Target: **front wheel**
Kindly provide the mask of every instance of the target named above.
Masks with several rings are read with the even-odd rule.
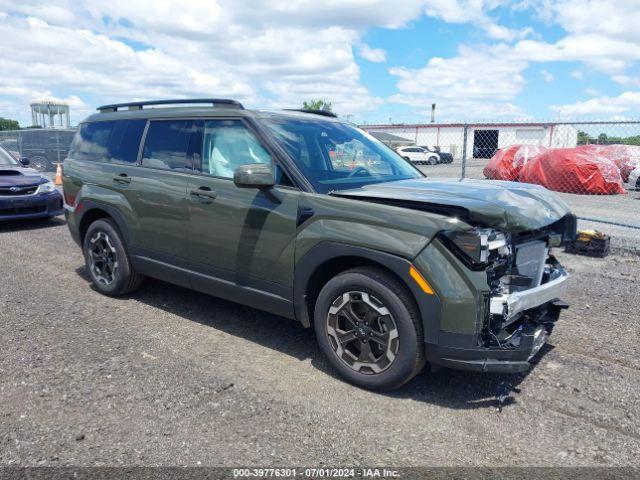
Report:
[[[139,288],[144,277],[136,272],[131,264],[120,234],[115,224],[109,219],[104,218],[96,221],[91,224],[86,232],[83,244],[83,251],[87,268],[95,288],[101,293],[111,296],[117,296],[127,294]]]
[[[371,390],[388,390],[400,387],[418,373],[424,365],[423,333],[416,305],[408,290],[394,277],[382,269],[371,267],[359,267],[340,274],[328,282],[320,293],[315,306],[314,321],[315,332],[321,349],[328,360],[341,376],[351,383]]]

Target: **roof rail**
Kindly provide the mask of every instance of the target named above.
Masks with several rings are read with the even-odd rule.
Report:
[[[126,107],[130,110],[139,110],[146,106],[161,105],[188,104],[210,104],[214,107],[218,105],[241,109],[244,109],[243,105],[238,101],[230,99],[204,98],[197,99],[180,99],[158,100],[133,102],[105,105],[101,106],[96,109],[102,113],[115,112]]]
[[[339,118],[338,117],[335,113],[327,110],[303,109],[295,109],[289,108],[291,109],[283,109],[286,111],[293,111],[306,113],[319,115],[327,117]]]

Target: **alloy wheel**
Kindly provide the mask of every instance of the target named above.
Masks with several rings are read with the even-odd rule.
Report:
[[[391,314],[382,302],[375,297],[365,292],[357,291],[350,291],[342,294],[333,301],[326,319],[329,342],[335,353],[348,367],[357,372],[365,374],[378,374],[389,368],[395,359],[399,348],[399,338],[397,326]]]
[[[104,285],[108,286],[112,284],[115,279],[116,272],[118,268],[118,264],[116,250],[107,234],[103,231],[97,231],[91,237],[89,243],[89,252],[90,268],[96,280]]]

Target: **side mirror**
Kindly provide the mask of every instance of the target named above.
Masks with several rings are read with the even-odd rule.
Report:
[[[27,166],[30,164],[30,160],[28,158],[24,157],[23,156],[20,160],[20,163],[24,166],[26,167]]]
[[[275,179],[272,171],[270,165],[266,164],[245,164],[247,165],[242,165],[235,169],[234,174],[234,184],[240,188],[247,188],[270,189],[275,185]]]

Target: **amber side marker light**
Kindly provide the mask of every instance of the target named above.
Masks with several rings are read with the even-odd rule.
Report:
[[[434,295],[435,293],[433,289],[420,273],[416,270],[414,266],[410,266],[409,272],[414,281],[417,283],[424,292],[430,295]]]

